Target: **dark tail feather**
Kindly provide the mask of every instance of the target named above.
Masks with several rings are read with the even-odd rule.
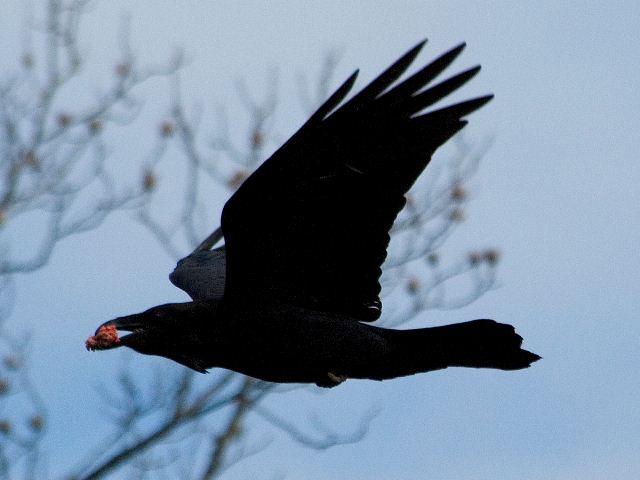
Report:
[[[496,322],[492,320],[474,320],[474,321],[438,327],[403,331],[385,330],[385,334],[392,348],[380,378],[390,378],[451,367],[489,368],[507,370],[516,370],[526,368],[542,357],[521,348],[523,338],[516,333],[513,326]]]

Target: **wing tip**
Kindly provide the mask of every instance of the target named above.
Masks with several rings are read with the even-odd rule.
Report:
[[[456,56],[458,55],[466,48],[467,44],[465,40],[452,48],[447,54],[455,55]]]
[[[462,73],[466,73],[472,77],[479,73],[482,69],[482,66],[479,64],[475,66],[470,68],[464,72]]]
[[[490,101],[494,99],[495,95],[491,93],[472,99],[471,101],[476,103],[477,107],[474,109],[478,109],[490,102]]]
[[[409,50],[406,55],[412,54],[417,55],[424,47],[428,42],[428,38],[424,38],[420,41],[413,47]]]
[[[357,67],[354,71],[347,79],[344,83],[349,85],[350,89],[352,87],[354,82],[355,82],[360,72],[360,69],[358,68]]]

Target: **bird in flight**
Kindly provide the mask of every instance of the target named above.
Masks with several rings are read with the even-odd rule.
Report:
[[[521,348],[522,340],[512,326],[485,319],[438,327],[403,330],[387,329],[368,324],[380,318],[382,308],[379,281],[393,221],[406,203],[405,195],[425,168],[436,150],[466,125],[465,117],[491,100],[491,94],[430,111],[424,111],[459,88],[479,72],[479,65],[431,86],[435,78],[463,51],[463,44],[447,52],[402,81],[398,80],[423,48],[424,40],[405,54],[357,94],[343,103],[359,72],[350,76],[286,143],[249,176],[223,207],[220,226],[225,245],[215,249],[199,248],[179,262],[169,279],[191,296],[192,302],[160,305],[137,314],[120,317],[102,324],[85,343],[88,350],[102,350],[125,346],[144,354],[163,356],[202,373],[217,366],[271,382],[313,383],[330,388],[350,378],[382,380],[456,366],[513,370],[527,368],[541,357]],[[120,337],[118,331],[132,332]]]

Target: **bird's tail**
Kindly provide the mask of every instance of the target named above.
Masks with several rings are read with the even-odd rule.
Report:
[[[476,320],[468,322],[431,328],[409,330],[384,330],[384,335],[390,346],[389,353],[385,360],[385,366],[380,369],[381,379],[407,375],[450,367],[489,368],[507,370],[516,370],[526,368],[542,357],[521,348],[522,337],[516,333],[513,326],[496,322],[492,320]]]

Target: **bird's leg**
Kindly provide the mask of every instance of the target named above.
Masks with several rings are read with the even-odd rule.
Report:
[[[327,372],[326,377],[320,380],[316,381],[316,385],[320,387],[327,388],[331,388],[339,385],[348,379],[343,375],[339,375],[332,372]]]

